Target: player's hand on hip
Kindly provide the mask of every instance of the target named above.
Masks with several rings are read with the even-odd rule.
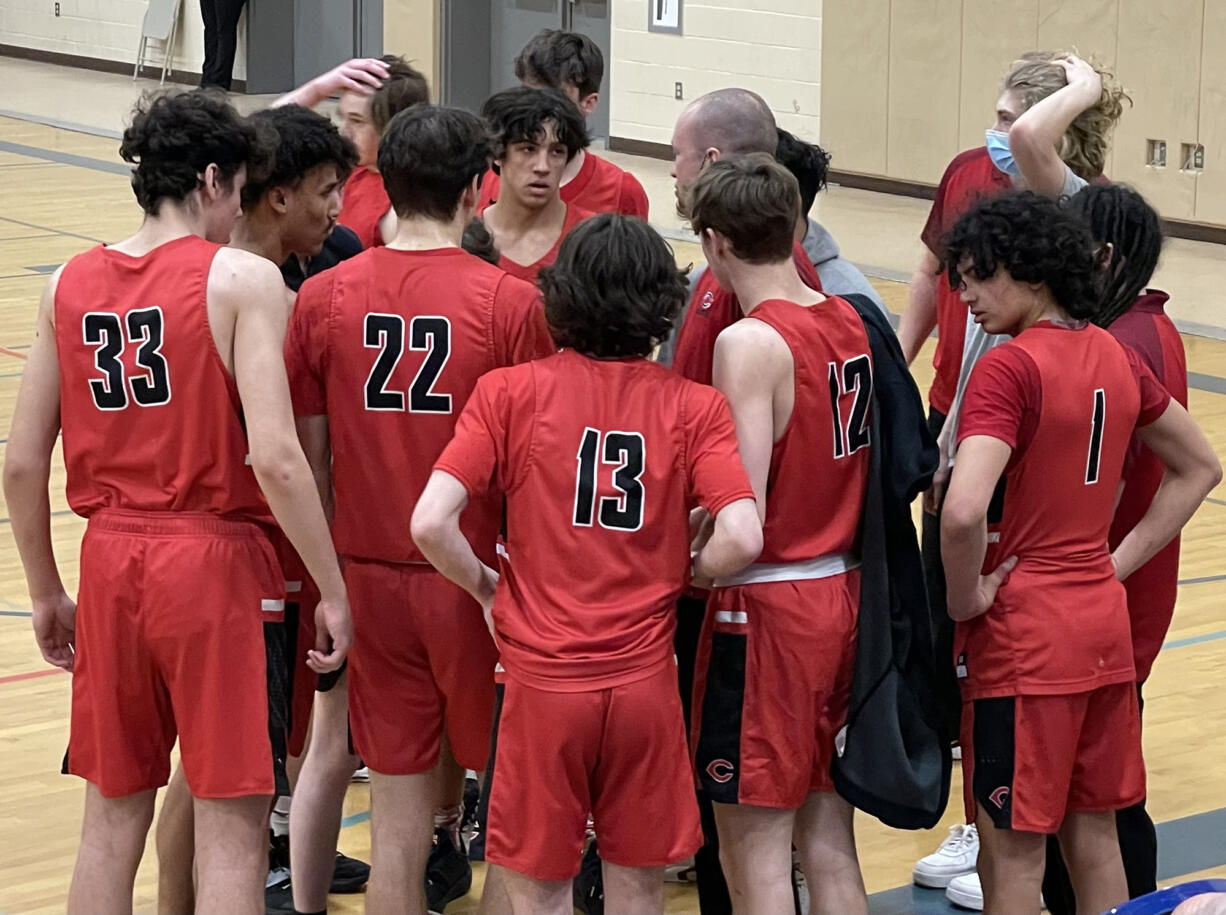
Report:
[[[477,599],[482,609],[485,621],[491,635],[494,636],[495,630],[492,614],[495,593],[499,577],[498,572],[482,563],[482,574],[481,591]]]
[[[348,600],[342,599],[322,599],[315,610],[316,634],[315,648],[307,652],[307,664],[315,673],[325,673],[338,670],[344,661],[353,641],[353,625]]]
[[[33,626],[37,642],[44,660],[52,666],[71,672],[74,664],[76,603],[63,591],[49,598],[39,598],[32,601]]]
[[[1010,574],[1018,563],[1018,556],[1010,556],[988,575],[980,575],[976,597],[976,617],[985,613],[992,607],[1000,587],[1007,582]]]

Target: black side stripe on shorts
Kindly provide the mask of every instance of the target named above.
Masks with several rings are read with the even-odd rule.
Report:
[[[263,623],[266,651],[266,671],[268,714],[268,734],[273,765],[274,789],[277,795],[289,795],[290,789],[286,766],[290,698],[289,685],[289,663],[286,651],[287,622],[267,622]]]
[[[977,803],[983,807],[998,829],[1011,829],[1015,752],[1015,696],[974,700],[973,709],[973,739],[974,761],[972,789]]]
[[[695,759],[701,784],[713,802],[734,804],[739,800],[739,787],[742,714],[745,692],[746,648],[747,639],[745,634],[714,632],[710,659],[702,701],[700,730]]]
[[[498,733],[505,690],[505,685],[498,682],[495,686],[495,701],[490,742],[490,748],[487,765],[481,785],[476,813],[477,831],[469,846],[469,860],[484,861],[485,838],[487,830],[490,795],[495,775],[495,765],[497,754]]]

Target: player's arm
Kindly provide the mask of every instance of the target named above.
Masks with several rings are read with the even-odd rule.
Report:
[[[1065,68],[1068,81],[1067,85],[1038,102],[1019,116],[1009,131],[1009,145],[1015,161],[1029,189],[1051,197],[1059,197],[1064,191],[1067,167],[1058,154],[1065,132],[1080,114],[1100,101],[1102,90],[1102,78],[1090,64],[1074,55],[1054,61]]]
[[[325,516],[330,524],[335,517],[335,502],[331,469],[332,458],[328,419],[326,415],[298,416],[295,420],[298,438],[312,472]]]
[[[938,283],[944,280],[939,261],[930,249],[925,247],[920,263],[914,273],[909,286],[907,307],[900,319],[898,330],[898,339],[908,366],[913,362],[922,346],[937,324]]]
[[[1017,557],[1010,557],[988,576],[981,575],[987,544],[987,511],[999,478],[1004,472],[1013,450],[1007,443],[987,435],[971,435],[961,442],[943,508],[941,523],[941,553],[946,575],[948,614],[956,622],[972,619],[990,610],[997,591],[1017,562]]]
[[[696,578],[713,579],[733,575],[753,562],[761,552],[763,544],[762,529],[756,500],[745,498],[736,501],[721,509],[714,517],[713,529],[709,538],[693,558],[693,573]]]
[[[381,87],[388,74],[387,64],[377,58],[354,58],[313,79],[276,99],[271,107],[293,104],[313,108],[328,98],[345,91],[352,91],[368,95]]]
[[[60,383],[58,357],[54,336],[54,293],[59,275],[58,270],[45,290],[39,304],[36,333],[22,377],[8,439],[3,472],[4,491],[14,537],[26,575],[32,606],[35,635],[42,655],[49,664],[72,671],[75,636],[75,603],[68,597],[60,577],[52,545],[49,483],[52,455],[60,426]]]
[[[352,643],[352,623],[342,577],[315,481],[297,436],[282,349],[290,306],[279,270],[268,261],[235,249],[223,249],[216,257],[209,283],[209,298],[234,317],[233,368],[247,427],[251,465],[275,518],[298,553],[322,595],[316,612],[317,638],[315,649],[308,652],[308,664],[319,673],[338,669]]]
[[[1119,579],[1124,580],[1176,536],[1208,494],[1222,479],[1221,465],[1203,433],[1184,408],[1172,399],[1157,420],[1136,430],[1138,437],[1167,467],[1166,473],[1146,513],[1117,547],[1112,556]]]
[[[463,482],[448,472],[436,469],[432,473],[414,510],[411,520],[411,533],[415,544],[430,564],[441,574],[470,594],[482,607],[489,624],[498,575],[478,558],[460,528],[460,517],[468,502],[468,492]]]

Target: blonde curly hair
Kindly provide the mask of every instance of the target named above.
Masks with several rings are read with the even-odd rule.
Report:
[[[1090,60],[1091,64],[1102,79],[1102,92],[1098,103],[1079,114],[1064,135],[1059,155],[1075,174],[1090,182],[1102,175],[1110,132],[1122,114],[1125,100],[1131,105],[1131,100],[1112,73]],[[1032,51],[1024,54],[1012,64],[1003,81],[1003,90],[1015,90],[1020,93],[1024,110],[1067,85],[1066,70],[1056,61],[1076,52],[1062,51]]]

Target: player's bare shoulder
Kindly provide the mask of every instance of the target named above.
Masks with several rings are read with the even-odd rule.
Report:
[[[211,313],[235,315],[246,307],[267,307],[272,304],[289,305],[293,299],[277,266],[266,258],[244,250],[226,246],[218,250],[211,264],[208,281],[208,299]]]
[[[751,315],[723,329],[717,338],[715,347],[716,361],[732,366],[752,367],[759,372],[768,372],[774,368],[790,368],[792,357],[787,343],[777,330],[768,323],[754,319]]]

